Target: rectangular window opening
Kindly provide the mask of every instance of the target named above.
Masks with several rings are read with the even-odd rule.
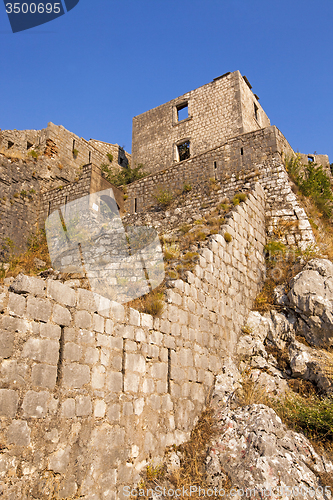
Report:
[[[91,161],[91,153],[89,150],[89,162],[88,162],[90,165]]]
[[[243,157],[243,148],[241,148],[241,154]]]
[[[185,141],[177,146],[179,161],[183,161],[189,158],[190,158],[190,141],[188,140],[189,141]]]
[[[75,147],[75,140],[73,140],[73,146],[72,150],[74,153]]]
[[[258,122],[258,107],[254,102],[254,110],[255,118]]]
[[[188,118],[188,103],[184,103],[178,106],[177,107],[177,118],[178,122],[179,122]]]
[[[8,149],[9,149],[14,146],[14,142],[10,141],[8,141]]]
[[[134,213],[137,213],[137,198],[134,198]]]

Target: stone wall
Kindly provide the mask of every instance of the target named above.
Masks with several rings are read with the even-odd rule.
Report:
[[[46,156],[49,160],[50,167],[58,167],[73,170],[77,169],[86,164],[93,163],[99,166],[103,164],[109,165],[118,168],[127,166],[130,159],[130,154],[126,153],[120,146],[99,141],[92,139],[88,141],[67,130],[62,126],[58,126],[49,121],[47,128],[39,131],[33,130],[23,130],[25,131],[10,130],[0,131],[0,152],[19,155],[24,160],[30,152],[35,151],[40,155]],[[111,153],[114,159],[111,163],[106,153]],[[78,154],[73,154],[75,149]]]
[[[98,500],[122,499],[123,485],[134,485],[148,459],[162,457],[165,446],[180,443],[187,439],[223,361],[233,353],[240,330],[258,292],[264,271],[265,217],[264,191],[257,183],[255,189],[245,202],[234,208],[220,234],[213,235],[200,253],[200,260],[193,272],[187,272],[187,281],[175,280],[167,291],[167,300],[161,317],[155,318],[94,295],[87,290],[76,289],[52,280],[20,276],[8,287],[4,287],[0,295],[1,328],[0,403],[1,428],[0,473],[0,492],[8,499],[46,498],[53,484],[59,484],[59,498],[66,498],[79,491],[82,498]],[[233,237],[228,244],[223,235],[226,231]]]
[[[270,124],[264,111],[244,81],[238,70],[216,79],[212,82],[133,118],[132,147],[133,166],[143,162],[144,168],[147,172],[154,172],[162,170],[179,161],[177,146],[182,141],[189,140],[191,158],[199,155],[218,146],[231,137],[267,126]],[[188,103],[188,118],[178,121],[177,116],[177,108],[184,103]],[[259,121],[254,120],[254,101],[258,107]]]
[[[283,158],[294,154],[293,150],[279,130],[274,125],[260,130],[241,135],[231,139],[221,146],[210,150],[198,156],[179,163],[169,168],[137,181],[127,187],[128,198],[125,203],[125,207],[130,213],[139,212],[145,212],[149,207],[157,204],[155,196],[160,189],[166,189],[178,196],[183,192],[184,183],[190,184],[193,191],[199,193],[197,205],[204,203],[211,205],[211,201],[218,203],[226,197],[231,199],[235,193],[252,189],[255,182],[259,180],[265,190],[267,199],[267,209],[266,213],[269,233],[273,234],[275,228],[279,225],[289,223],[288,228],[284,232],[283,241],[304,247],[315,244],[315,239],[305,211],[301,208],[293,191],[285,168]],[[218,184],[218,188],[213,195],[204,195],[199,187],[209,179],[215,180]],[[192,197],[197,198],[194,193]]]

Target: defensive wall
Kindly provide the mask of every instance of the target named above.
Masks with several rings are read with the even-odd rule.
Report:
[[[222,144],[230,138],[266,127],[270,125],[270,121],[258,101],[258,96],[252,93],[248,82],[238,71],[224,75],[203,86],[133,118],[132,145],[132,154],[133,166],[142,163],[146,171],[152,173],[166,168],[180,160],[178,145],[189,142],[189,153],[191,157],[195,157]],[[180,113],[187,110],[187,115],[184,119]]]
[[[49,121],[47,128],[39,131],[33,130],[6,130],[0,131],[0,152],[15,154],[25,158],[29,152],[35,151],[40,155],[48,157],[50,166],[59,166],[68,170],[75,170],[82,165],[93,163],[97,165],[106,164],[118,168],[121,166],[126,167],[130,159],[130,154],[126,153],[123,148],[117,145],[110,144],[92,139],[88,141],[67,130],[62,126],[58,126]],[[106,154],[112,154],[113,158],[112,163]]]
[[[96,295],[87,290],[73,288],[60,282],[21,275],[0,291],[0,340],[2,347],[0,354],[0,416],[1,420],[0,491],[6,499],[40,499],[55,486],[59,485],[57,498],[66,498],[78,492],[86,500],[123,499],[123,485],[134,485],[139,479],[139,474],[151,457],[161,457],[166,446],[185,441],[204,406],[215,376],[221,368],[224,357],[232,356],[240,330],[259,290],[265,268],[263,252],[265,241],[265,194],[258,182],[244,203],[234,207],[220,233],[210,237],[206,247],[200,249],[200,259],[193,272],[187,272],[186,280],[174,280],[168,289],[165,307],[160,317],[153,317]],[[233,237],[228,244],[223,235],[226,231]]]
[[[298,244],[305,246],[315,243],[313,233],[305,212],[298,203],[287,174],[283,160],[287,156],[293,156],[294,152],[285,138],[275,126],[271,126],[232,138],[222,145],[163,170],[152,174],[131,184],[127,188],[128,198],[125,203],[125,207],[131,214],[144,212],[151,206],[156,204],[155,195],[161,190],[168,190],[176,196],[183,191],[184,184],[190,184],[194,192],[199,189],[201,184],[209,179],[218,183],[219,188],[216,193],[220,202],[225,197],[232,198],[235,193],[250,190],[258,179],[267,194],[266,213],[269,233],[273,232],[274,227],[282,223],[291,222],[285,234],[285,239],[288,244]]]
[[[73,180],[73,175],[66,176],[56,167],[50,170],[48,162],[44,157],[37,159],[13,160],[0,155],[0,245],[6,248],[0,248],[0,261],[5,260],[12,245],[14,251],[23,250],[26,246],[28,240],[38,228],[42,229],[47,216],[62,205],[88,194],[112,187],[121,215],[123,212],[123,192],[109,183],[103,176],[100,168],[92,164],[85,165],[79,168],[77,175]]]

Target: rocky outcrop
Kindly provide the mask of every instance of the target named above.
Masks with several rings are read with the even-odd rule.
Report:
[[[303,435],[287,429],[273,410],[264,405],[258,404],[253,404],[233,410],[229,408],[218,412],[218,425],[219,435],[212,443],[206,461],[208,478],[210,487],[223,490],[227,473],[236,499],[244,497],[259,498],[265,497],[278,498],[296,498],[300,495],[320,499],[327,498],[320,477],[333,473],[333,464],[324,457],[318,455],[311,444]]]

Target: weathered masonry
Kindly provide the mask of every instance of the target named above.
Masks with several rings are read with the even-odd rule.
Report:
[[[196,156],[223,143],[233,137],[269,126],[270,122],[266,114],[259,103],[258,97],[251,91],[251,87],[247,79],[237,71],[224,75],[203,86],[133,118],[132,156],[133,165],[144,164],[145,170],[152,173],[170,166],[174,163]]]

